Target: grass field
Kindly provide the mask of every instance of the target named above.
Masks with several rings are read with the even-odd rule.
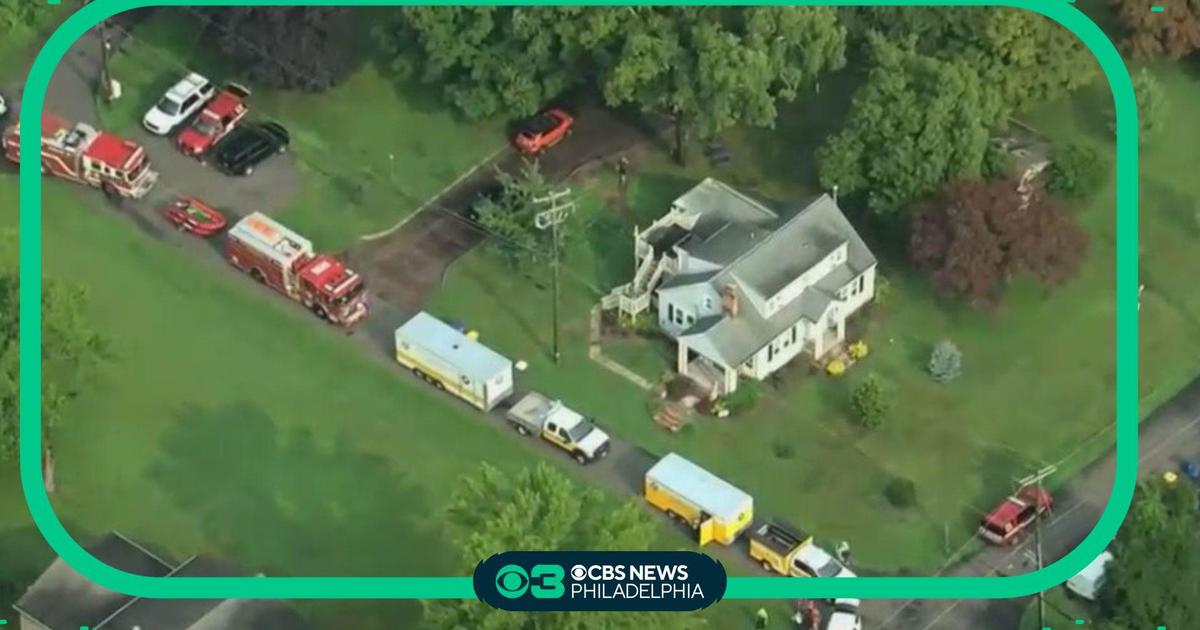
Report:
[[[277,119],[289,129],[292,138],[291,155],[304,173],[305,188],[298,201],[281,212],[280,217],[324,247],[341,250],[357,237],[391,227],[480,161],[504,146],[505,140],[500,121],[466,122],[442,105],[435,88],[414,84],[399,85],[375,59],[368,28],[378,9],[366,9],[360,35],[363,48],[360,68],[344,83],[329,91],[312,94],[267,89],[249,82],[251,117]],[[124,96],[114,106],[101,108],[105,122],[115,130],[136,129],[143,114],[186,69],[193,69],[218,82],[238,79],[237,70],[215,55],[209,38],[203,37],[192,14],[184,10],[161,9],[138,28],[114,58],[112,74],[123,84]]]
[[[871,346],[871,355],[840,381],[791,367],[758,409],[742,418],[703,421],[677,437],[669,437],[649,420],[650,400],[639,390],[586,359],[587,312],[602,292],[632,276],[631,230],[634,223],[644,226],[699,177],[708,174],[751,187],[755,170],[762,171],[761,188],[777,196],[811,194],[815,189],[803,171],[789,181],[769,168],[789,138],[742,131],[732,135],[736,161],[724,171],[698,161],[681,170],[653,155],[636,162],[628,212],[616,210],[615,186],[604,177],[581,181],[584,241],[568,253],[564,309],[563,367],[554,370],[546,359],[550,336],[548,280],[515,276],[487,251],[475,252],[452,272],[434,307],[445,316],[482,323],[485,337],[504,352],[531,361],[533,382],[600,416],[624,437],[659,451],[678,449],[756,495],[759,512],[784,516],[825,537],[849,539],[860,562],[882,570],[928,573],[970,540],[976,520],[1011,488],[1012,480],[1045,462],[1060,465],[1059,485],[1111,445],[1115,367],[1115,223],[1111,180],[1075,211],[1091,235],[1091,250],[1081,276],[1049,294],[1028,282],[1016,282],[997,313],[979,313],[937,302],[923,279],[911,275],[888,243],[868,234],[893,289],[887,301],[859,319],[856,328]],[[1193,348],[1200,346],[1200,297],[1173,276],[1198,264],[1200,182],[1188,175],[1200,152],[1190,140],[1200,129],[1184,104],[1200,99],[1200,83],[1185,68],[1157,67],[1175,106],[1166,134],[1143,150],[1142,271],[1146,287],[1141,314],[1141,409],[1147,414],[1197,375]],[[1066,103],[1052,104],[1022,117],[1059,142],[1089,142],[1111,155],[1113,145],[1102,123],[1107,86],[1100,84]],[[897,392],[895,409],[881,429],[861,432],[849,418],[848,396],[856,382],[873,370]],[[659,341],[625,340],[606,344],[604,351],[649,380],[672,367],[673,353]],[[965,376],[950,386],[936,385],[923,371],[933,344],[951,338],[965,352]],[[884,500],[882,488],[897,476],[917,483],[918,509],[897,511]],[[781,134],[803,132],[796,106],[780,122]],[[802,117],[833,108],[827,92]],[[773,453],[788,444],[794,453],[784,459]]]
[[[1063,587],[1057,587],[1045,593],[1045,625],[1039,624],[1039,617],[1037,601],[1033,600],[1022,616],[1019,630],[1041,630],[1045,627],[1056,629],[1065,629],[1080,626],[1077,620],[1081,620],[1085,624],[1090,623],[1095,617],[1091,608],[1084,600],[1069,594]]]

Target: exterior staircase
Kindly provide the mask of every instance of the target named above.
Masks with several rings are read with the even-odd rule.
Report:
[[[618,286],[601,300],[601,305],[605,310],[616,308],[624,315],[631,318],[636,317],[649,308],[652,294],[654,289],[661,280],[666,270],[665,265],[655,257],[654,250],[649,250],[639,263],[632,282]]]

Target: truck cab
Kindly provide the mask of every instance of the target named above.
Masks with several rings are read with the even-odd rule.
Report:
[[[507,415],[508,423],[525,436],[536,432],[546,441],[567,452],[582,465],[604,458],[610,448],[609,436],[589,419],[565,406],[561,401],[552,400],[536,392],[531,392],[515,404]]]
[[[325,254],[321,254],[301,263],[299,271],[299,289],[302,303],[320,318],[336,324],[347,326],[354,324],[367,315],[366,288],[362,277],[335,257]]]
[[[801,549],[812,544],[812,537],[804,531],[792,526],[775,523],[764,523],[753,530],[750,535],[749,554],[753,560],[757,560],[766,571],[786,575],[792,575],[794,559]]]

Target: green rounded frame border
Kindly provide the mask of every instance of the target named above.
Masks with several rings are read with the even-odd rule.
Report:
[[[749,6],[767,4],[835,6],[1003,6],[1030,10],[1054,20],[1077,35],[1099,61],[1113,94],[1116,117],[1116,225],[1116,335],[1116,472],[1112,494],[1096,527],[1077,547],[1060,560],[1033,573],[1007,577],[861,577],[849,579],[790,579],[774,577],[730,577],[725,598],[1011,598],[1029,595],[1063,583],[1104,550],[1116,534],[1128,510],[1136,483],[1138,434],[1137,365],[1138,129],[1136,103],[1128,68],[1112,43],[1095,23],[1066,0],[851,0],[830,2],[820,0],[707,2],[695,0],[609,2],[597,0],[514,0],[507,2],[484,0],[474,4],[683,5],[723,4]],[[38,135],[20,135],[20,283],[19,356],[20,382],[20,475],[25,498],[35,524],[55,552],[76,571],[105,588],[132,595],[153,598],[408,599],[475,599],[471,577],[339,577],[153,578],[120,571],[93,557],[72,538],[56,515],[44,487],[41,466],[41,326],[42,190]],[[40,128],[44,100],[52,73],[71,45],[95,24],[122,11],[152,6],[305,6],[338,5],[381,6],[403,4],[386,0],[312,0],[297,2],[271,0],[96,0],[71,15],[50,37],[37,56],[29,74],[22,103],[26,128]],[[434,5],[462,4],[443,0],[429,0]]]

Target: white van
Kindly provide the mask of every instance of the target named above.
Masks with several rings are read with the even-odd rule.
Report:
[[[1080,597],[1090,601],[1094,601],[1102,584],[1107,563],[1113,559],[1113,555],[1106,550],[1096,558],[1075,576],[1067,581],[1066,588]]]

